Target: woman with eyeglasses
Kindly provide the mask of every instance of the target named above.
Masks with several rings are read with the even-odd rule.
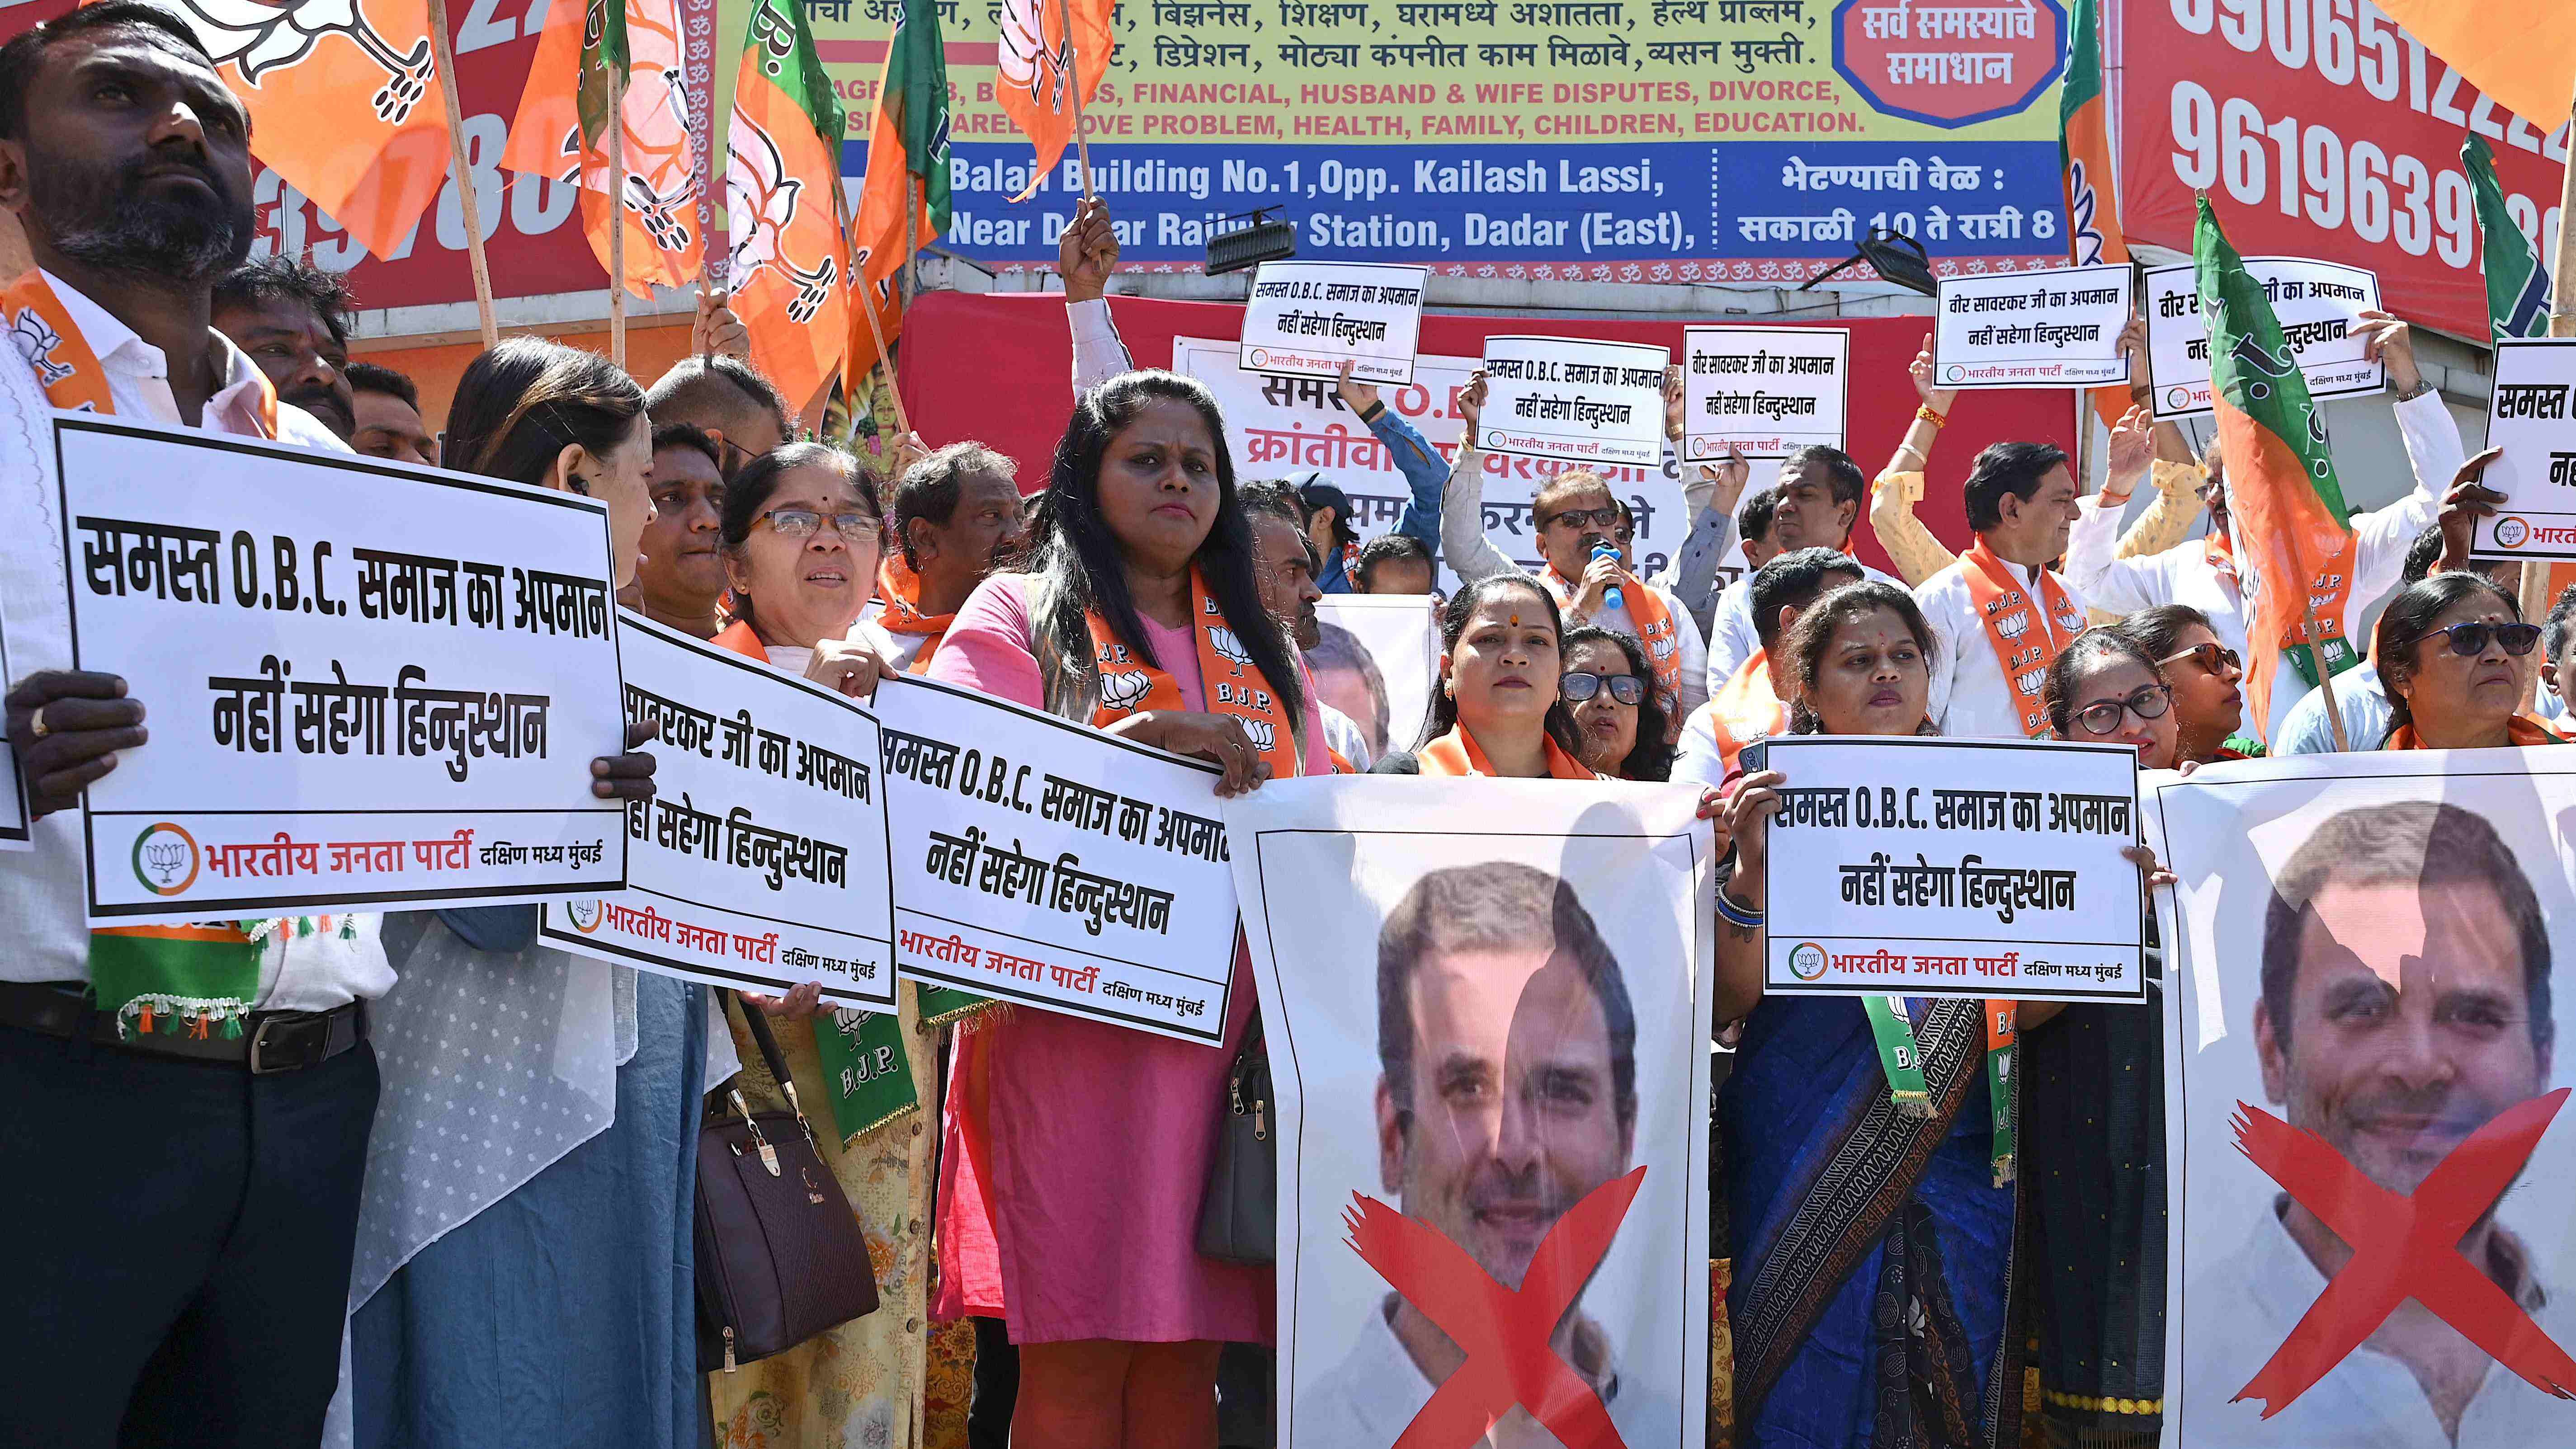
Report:
[[[734,1082],[752,1112],[797,1108],[814,1121],[816,1148],[858,1216],[876,1263],[880,1309],[767,1359],[708,1377],[713,1413],[727,1443],[761,1437],[776,1446],[834,1444],[853,1422],[895,1444],[916,1437],[929,1270],[927,1235],[912,1229],[932,1212],[931,1138],[920,1116],[906,1115],[846,1142],[827,1123],[832,1088],[820,1058],[817,1033],[838,1027],[818,1012],[820,982],[807,982],[779,999],[741,992],[743,1006],[779,1018],[774,1034],[798,1095],[791,1104],[740,1018],[724,1016],[743,1069]],[[852,456],[820,443],[784,444],[744,464],[727,488],[717,539],[734,602],[734,620],[711,643],[858,698],[870,697],[890,642],[857,620],[876,583],[883,536],[878,483]],[[915,987],[900,990],[895,1019],[906,1070],[924,1098],[936,1065],[935,1040],[921,1032]]]
[[[2196,764],[2259,757],[2265,752],[2260,742],[2241,735],[2244,667],[2237,652],[2219,641],[2206,616],[2190,605],[2160,605],[2133,613],[2110,627],[2149,657],[2172,691],[2176,733],[2175,762]]]
[[[1567,631],[1563,639],[1560,695],[1570,707],[1587,762],[1605,773],[1636,782],[1669,780],[1674,752],[1665,742],[1668,728],[1661,702],[1651,686],[1653,675],[1641,644],[1633,637],[1591,625]]]
[[[2151,909],[2145,912],[2145,974],[2154,989],[2149,1006],[2080,1003],[2065,1005],[2052,1029],[2029,1040],[2023,1054],[2022,1141],[2049,1164],[2024,1182],[2033,1303],[2037,1314],[2042,1423],[2051,1444],[2079,1444],[2107,1449],[2153,1449],[2161,1430],[2166,1289],[2164,1273],[2166,1171],[2160,945]],[[2187,609],[2171,605],[2078,636],[2050,666],[2043,688],[2043,705],[2059,739],[2134,745],[2141,769],[2189,768],[2197,762],[2185,741],[2210,731],[2206,685],[2182,679],[2203,669],[2191,643]],[[2217,710],[2232,721],[2235,705]]]
[[[2516,596],[2480,572],[2439,572],[2403,590],[2385,609],[2376,628],[2375,653],[2392,708],[2386,750],[2489,748],[2560,743],[2559,737],[2523,714],[2528,694],[2524,664],[2540,642],[2542,628],[2522,621]]]

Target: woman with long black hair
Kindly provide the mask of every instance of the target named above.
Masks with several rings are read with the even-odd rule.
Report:
[[[1553,596],[1526,575],[1514,571],[1485,575],[1452,594],[1442,614],[1440,671],[1414,751],[1392,752],[1373,767],[1372,773],[1588,780],[1604,778],[1582,762],[1584,738],[1561,694],[1562,625]]]
[[[1268,1342],[1274,1324],[1271,1270],[1221,1264],[1195,1253],[1195,1228],[1224,1082],[1253,1010],[1248,960],[1239,941],[1222,1050],[1038,1011],[998,1012],[960,1036],[950,1075],[940,1182],[940,1314],[1004,1317],[1021,1356],[1013,1438],[1063,1449],[1214,1443],[1214,1374],[1223,1342]],[[989,577],[960,608],[927,673],[1140,742],[1220,764],[1219,795],[1241,794],[1270,778],[1329,772],[1319,717],[1286,634],[1262,608],[1253,531],[1237,499],[1234,470],[1215,400],[1200,383],[1168,372],[1134,372],[1111,379],[1083,396],[1059,445],[1036,534],[1019,569]],[[1220,647],[1250,660],[1241,678]]]

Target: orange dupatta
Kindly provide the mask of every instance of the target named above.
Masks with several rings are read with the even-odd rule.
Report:
[[[0,294],[0,311],[13,341],[34,371],[50,405],[62,410],[111,414],[115,411],[105,371],[41,270],[32,267]],[[275,390],[263,373],[258,375],[261,391],[259,418],[264,438],[278,438],[278,402]]]
[[[1767,650],[1758,649],[1710,701],[1711,724],[1724,772],[1732,773],[1742,748],[1752,741],[1785,732],[1788,723],[1787,710],[1773,688],[1768,669]]]
[[[2517,713],[2507,720],[2508,744],[2513,747],[2526,747],[2556,744],[2566,742],[2545,726]],[[2392,733],[2383,748],[2389,751],[2426,749],[2411,723]]]
[[[918,607],[920,579],[904,560],[899,546],[886,552],[879,569],[878,583],[883,609],[875,621],[891,633],[930,637],[908,666],[907,673],[924,673],[955,616],[954,611],[937,615],[923,614]]]
[[[2037,581],[2041,607],[2034,609],[2012,566],[1997,558],[1981,535],[1961,557],[1971,600],[2012,692],[2027,736],[2038,738],[2049,729],[2042,696],[2047,667],[2086,625],[2070,596],[2054,575],[2043,569]]]
[[[1422,775],[1454,777],[1494,776],[1493,766],[1462,724],[1454,724],[1449,731],[1417,752]],[[1550,779],[1596,781],[1610,778],[1587,768],[1568,753],[1551,737],[1543,738]]]
[[[1241,641],[1228,626],[1199,569],[1191,569],[1192,619],[1206,709],[1237,718],[1272,769],[1271,779],[1287,779],[1302,773],[1302,753],[1280,697],[1268,684]],[[1187,707],[1176,680],[1168,671],[1142,663],[1095,609],[1087,617],[1100,679],[1100,699],[1089,722],[1098,729],[1147,709],[1183,710]]]

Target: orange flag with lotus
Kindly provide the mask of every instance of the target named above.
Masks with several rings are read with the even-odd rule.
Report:
[[[846,121],[829,78],[824,72],[801,6],[793,0],[753,0],[727,140],[726,196],[731,253],[728,276],[733,307],[750,333],[753,363],[771,378],[794,409],[803,410],[840,371],[849,322],[850,270],[839,183],[837,148]]]
[[[444,107],[434,92],[434,66],[426,0],[302,0],[280,5],[254,0],[166,0],[215,59],[221,77],[250,113],[253,153],[372,253],[387,258],[400,249],[447,179],[450,145]]]
[[[996,101],[1036,149],[1031,185],[1012,200],[1027,200],[1073,139],[1076,107],[1071,90],[1079,83],[1081,104],[1090,104],[1108,67],[1114,45],[1110,26],[1115,0],[1004,0],[998,15]],[[1080,195],[1079,182],[1065,189]]]
[[[653,285],[684,286],[697,282],[705,253],[695,218],[699,193],[691,139],[704,103],[684,85],[684,48],[676,0],[627,0],[614,8],[607,0],[556,0],[549,11],[501,163],[508,170],[578,183],[585,233],[604,270],[611,262],[607,101],[609,68],[622,64],[628,73],[623,105],[623,206],[616,209],[626,229],[624,284],[637,295],[649,297]]]
[[[2547,132],[2567,117],[2576,98],[2576,30],[2565,0],[2377,0],[2380,9],[2490,99]],[[2475,97],[2459,96],[2457,105],[2473,106]]]

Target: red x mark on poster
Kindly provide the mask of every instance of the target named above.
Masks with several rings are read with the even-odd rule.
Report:
[[[1543,1238],[1519,1290],[1505,1288],[1444,1234],[1358,1192],[1344,1217],[1349,1243],[1395,1290],[1460,1346],[1467,1359],[1432,1395],[1391,1449],[1460,1449],[1477,1441],[1517,1402],[1570,1449],[1626,1449],[1599,1396],[1552,1348],[1553,1332],[1601,1260],[1641,1186],[1646,1169],[1642,1166],[1595,1189],[1562,1216]]]
[[[2458,1252],[2458,1243],[2518,1175],[2571,1090],[2565,1088],[2509,1107],[2453,1149],[2411,1196],[2394,1193],[2369,1180],[2327,1142],[2240,1101],[2235,1124],[2239,1149],[2352,1248],[2353,1254],[2267,1363],[2231,1402],[2262,1398],[2266,1420],[2287,1407],[2355,1349],[2408,1297],[2412,1297],[2533,1387],[2561,1398],[2576,1398],[2576,1360],[2549,1338],[2515,1301]]]

